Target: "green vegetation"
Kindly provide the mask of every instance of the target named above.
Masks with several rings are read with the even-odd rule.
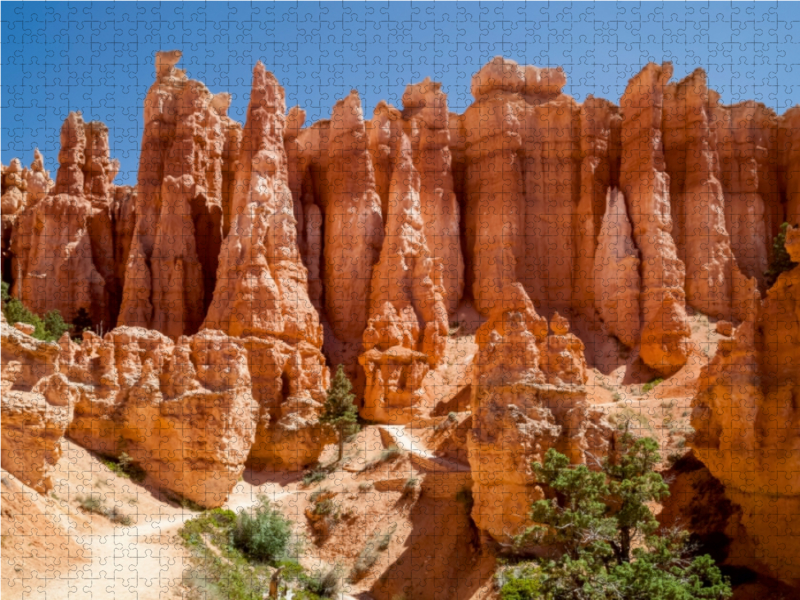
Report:
[[[658,523],[646,503],[659,501],[668,495],[668,487],[661,476],[653,470],[659,460],[658,443],[650,438],[635,438],[626,429],[621,436],[617,461],[603,460],[600,471],[590,471],[586,465],[572,466],[567,457],[552,449],[547,452],[544,463],[533,463],[537,478],[548,490],[548,498],[533,503],[530,517],[536,524],[517,539],[520,547],[529,543],[563,549],[562,557],[531,563],[526,575],[508,578],[501,589],[503,599],[542,598],[549,600],[597,600],[655,598],[667,600],[722,599],[731,597],[731,588],[709,556],[692,557],[687,531],[659,531]]]
[[[94,326],[93,322],[88,312],[84,307],[80,307],[72,323],[74,334],[79,340],[82,333],[87,330],[91,331]]]
[[[413,477],[409,477],[404,484],[402,492],[403,496],[407,496],[416,494],[419,490],[419,479]]]
[[[793,262],[785,246],[787,229],[791,226],[786,222],[781,225],[779,234],[774,238],[773,247],[773,259],[768,270],[763,273],[766,279],[767,287],[772,287],[781,274],[796,267],[798,263]]]
[[[371,461],[366,467],[368,469],[374,468],[383,463],[397,458],[404,455],[404,451],[395,445],[390,445],[382,450],[380,455]]]
[[[319,569],[309,574],[303,575],[299,578],[301,584],[305,590],[321,598],[331,598],[336,596],[341,586],[341,582],[342,576],[340,567],[336,565]]]
[[[372,490],[374,486],[372,482],[363,482],[359,484],[358,489],[361,492],[366,492]]]
[[[642,390],[643,393],[647,393],[664,381],[663,378],[658,377],[647,383],[643,385]]]
[[[291,523],[270,506],[263,496],[251,514],[244,511],[237,514],[230,510],[218,509],[209,510],[186,523],[179,532],[182,542],[192,552],[192,566],[184,572],[183,582],[189,591],[187,598],[194,600],[261,600],[269,590],[270,579],[276,568],[281,568],[281,587],[291,586],[294,590],[294,598],[301,600],[317,600],[321,597],[311,589],[321,589],[316,574],[307,575],[296,559],[302,552],[299,541],[291,533]]]
[[[182,508],[195,512],[202,512],[206,509],[194,501],[169,490],[162,490],[162,493],[167,500],[172,503],[178,505]]]
[[[143,482],[147,474],[145,470],[129,456],[126,452],[122,452],[118,458],[103,456],[100,458],[104,465],[117,475],[130,479],[137,483]]]
[[[329,474],[329,469],[318,467],[305,473],[303,477],[303,482],[306,487],[313,485],[313,484],[324,480]]]
[[[42,318],[30,311],[20,300],[9,295],[10,285],[6,282],[2,282],[2,309],[8,323],[13,326],[17,322],[33,325],[35,329],[31,336],[37,339],[50,342],[58,340],[70,328],[64,321],[60,313],[56,310],[50,311]]]
[[[471,513],[472,508],[474,504],[474,498],[471,489],[465,487],[458,491],[455,498],[459,502],[463,503],[465,507],[468,514]]]
[[[396,522],[387,532],[378,532],[372,535],[358,557],[351,572],[350,579],[355,582],[362,578],[372,567],[378,560],[380,553],[388,549],[397,526]]]
[[[344,450],[344,443],[346,438],[358,431],[358,410],[354,403],[355,395],[351,393],[352,385],[341,364],[338,367],[328,392],[322,413],[319,417],[319,421],[336,431],[338,442],[338,456],[337,463],[342,461]]]
[[[272,508],[266,496],[260,496],[258,504],[251,513],[247,511],[238,512],[235,525],[232,531],[232,540],[237,547],[253,559],[264,561],[273,561],[284,554],[288,546],[291,535],[291,523],[278,511]]]
[[[80,509],[85,512],[91,514],[96,514],[107,518],[114,523],[125,526],[130,526],[132,523],[132,519],[115,507],[110,508],[106,507],[103,498],[98,495],[92,494],[82,495],[77,497],[77,501]]]

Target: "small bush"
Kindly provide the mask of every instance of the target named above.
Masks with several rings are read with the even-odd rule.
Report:
[[[462,503],[466,506],[467,512],[471,512],[472,508],[474,504],[474,498],[472,492],[469,488],[463,488],[457,492],[456,496],[456,500]]]
[[[622,397],[618,392],[614,392],[612,395],[612,397],[613,401],[618,402],[622,399]]]
[[[369,491],[373,488],[373,484],[370,482],[363,482],[359,484],[358,489],[361,492],[365,492]]]
[[[98,496],[92,494],[79,496],[78,495],[77,500],[80,509],[87,513],[106,516],[106,508],[102,499]]]
[[[405,496],[410,495],[418,491],[419,487],[419,479],[413,477],[409,477],[404,484],[403,489],[403,495]]]
[[[651,381],[645,384],[642,388],[642,393],[647,393],[653,389],[665,380],[662,378],[656,378]]]
[[[303,484],[307,487],[324,480],[328,475],[328,471],[324,469],[318,468],[307,472],[303,477]]]
[[[147,474],[145,470],[129,456],[126,452],[122,452],[118,458],[108,457],[102,457],[101,460],[105,466],[114,473],[123,477],[128,478],[137,483],[143,482]]]
[[[268,500],[265,496],[261,496],[258,504],[251,513],[245,510],[238,513],[232,536],[234,544],[244,552],[254,559],[265,561],[271,561],[284,554],[291,538],[291,523],[279,512],[271,507]]]
[[[125,526],[128,526],[132,525],[132,521],[131,517],[125,514],[120,511],[116,507],[112,507],[112,508],[106,511],[106,515],[113,523]]]
[[[320,569],[313,572],[302,577],[302,586],[309,592],[325,598],[335,596],[339,591],[341,584],[341,569],[335,565],[330,567]]]
[[[774,238],[773,247],[773,259],[768,270],[763,273],[766,279],[767,287],[772,287],[781,274],[796,267],[798,263],[793,262],[785,246],[786,234],[790,223],[783,223],[780,227],[780,233]]]

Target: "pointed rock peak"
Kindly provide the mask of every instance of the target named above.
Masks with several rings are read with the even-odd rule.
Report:
[[[283,116],[286,112],[285,99],[285,94],[284,90],[273,73],[267,71],[265,65],[259,60],[253,69],[253,76],[250,106],[263,106],[278,112]]]
[[[447,95],[441,92],[442,83],[432,81],[430,77],[426,77],[423,81],[415,84],[408,84],[402,97],[402,104],[405,109],[427,107],[436,104],[446,104]]]
[[[224,93],[219,93],[213,96],[210,104],[213,110],[215,110],[219,115],[223,116],[227,116],[227,112],[230,106],[231,102],[231,94],[227,92],[222,92]]]
[[[169,51],[157,51],[155,60],[156,72],[158,79],[168,76],[172,71],[175,66],[180,60],[182,56],[182,52],[179,50],[173,50]]]
[[[286,121],[285,134],[286,137],[296,137],[300,132],[304,125],[306,117],[306,111],[297,105],[289,110]]]

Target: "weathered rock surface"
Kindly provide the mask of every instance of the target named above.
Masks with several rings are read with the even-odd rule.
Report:
[[[364,333],[364,353],[358,358],[366,374],[366,386],[362,416],[368,419],[384,422],[405,422],[411,420],[424,392],[422,382],[429,369],[437,367],[444,357],[448,330],[447,309],[443,299],[442,261],[433,257],[427,242],[425,223],[421,207],[421,177],[413,165],[411,141],[403,134],[397,141],[395,165],[392,172],[385,234],[380,257],[373,271],[370,301],[370,319]]]
[[[666,172],[661,129],[664,87],[672,74],[672,66],[668,62],[661,66],[650,63],[630,81],[621,101],[623,117],[621,137],[622,154],[620,184],[628,206],[633,228],[634,239],[642,257],[642,321],[641,358],[651,367],[665,374],[671,374],[685,364],[689,353],[688,339],[691,334],[685,310],[685,266],[678,257],[676,245],[671,235],[672,223],[669,189],[669,177]]]
[[[607,331],[629,347],[635,346],[639,339],[640,325],[640,303],[641,281],[639,273],[640,261],[638,251],[633,243],[631,227],[624,198],[618,189],[608,189],[607,202],[598,239],[594,268],[594,296],[597,311],[604,323]]]
[[[2,468],[17,476],[23,483],[42,493],[49,491],[53,485],[49,474],[61,456],[61,439],[71,420],[76,398],[76,390],[58,370],[59,349],[57,345],[36,340],[8,325],[3,318],[2,327]]]
[[[663,119],[664,147],[667,170],[670,174],[670,198],[673,221],[672,235],[675,240],[679,257],[687,268],[685,286],[687,303],[703,313],[720,319],[743,318],[738,309],[741,305],[737,300],[746,280],[735,262],[726,225],[726,215],[715,131],[710,127],[720,95],[708,89],[705,71],[697,68],[691,75],[665,88]]]
[[[37,164],[37,186],[24,211],[18,214],[12,237],[11,251],[15,257],[11,272],[15,274],[13,293],[31,310],[39,314],[57,309],[69,323],[81,308],[86,309],[94,323],[109,327],[115,320],[119,307],[122,282],[115,261],[115,244],[120,232],[128,229],[128,222],[117,217],[130,217],[129,212],[120,207],[128,198],[123,194],[118,195],[113,182],[120,164],[109,156],[108,128],[100,122],[85,123],[79,113],[72,112],[66,119],[61,131],[60,166],[52,193],[45,195],[48,185],[42,166]]]
[[[175,338],[179,335],[195,333],[202,323],[214,290],[224,228],[232,189],[230,160],[238,143],[238,125],[226,116],[230,98],[228,94],[213,95],[201,82],[188,79],[184,71],[173,66],[182,58],[180,51],[156,52],[156,79],[145,100],[145,111],[137,189],[136,225],[126,267],[126,279],[119,324],[154,328]],[[175,240],[176,227],[180,229],[183,240]]]
[[[800,511],[800,483],[796,475],[800,466],[800,411],[795,400],[800,392],[800,374],[796,367],[800,354],[800,307],[797,290],[800,285],[800,267],[781,275],[764,300],[735,331],[733,338],[721,340],[717,355],[702,374],[700,391],[693,400],[692,425],[696,433],[691,443],[697,454],[714,476],[724,484],[726,496],[742,507],[742,524],[758,551],[748,566],[794,585],[800,584],[800,567],[795,559],[800,551],[797,515]],[[786,246],[794,260],[800,259],[800,230],[793,228],[787,236]]]
[[[475,500],[472,516],[477,526],[501,543],[508,544],[529,525],[530,506],[533,501],[544,498],[544,491],[537,485],[531,462],[542,461],[548,448],[555,448],[568,456],[573,463],[587,463],[589,451],[596,456],[607,455],[613,431],[599,410],[590,408],[586,401],[586,367],[583,342],[570,333],[567,321],[557,313],[549,324],[553,334],[548,335],[547,321],[538,315],[521,284],[508,285],[503,291],[503,301],[497,303],[488,320],[477,332],[479,351],[473,362],[474,374],[472,404],[473,427],[468,440],[468,453],[474,481],[473,493]]]
[[[302,262],[298,246],[292,195],[288,185],[287,161],[284,145],[285,104],[284,93],[274,76],[259,61],[254,70],[253,85],[241,153],[238,159],[231,213],[231,229],[223,244],[220,255],[216,290],[203,326],[221,330],[233,336],[275,336],[291,341],[305,340],[320,348],[322,344],[322,332],[316,311],[308,297],[307,272]]]

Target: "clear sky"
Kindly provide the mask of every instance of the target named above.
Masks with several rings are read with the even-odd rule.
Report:
[[[60,126],[70,110],[82,110],[85,120],[103,120],[110,128],[111,154],[123,163],[116,184],[135,184],[145,96],[154,79],[154,52],[180,48],[184,57],[179,65],[192,78],[201,80],[214,92],[232,92],[231,116],[243,122],[249,96],[252,68],[261,59],[286,88],[288,105],[300,104],[308,113],[306,124],[329,116],[333,103],[354,88],[360,92],[368,118],[380,98],[398,106],[405,86],[429,76],[442,82],[452,111],[461,113],[470,102],[470,76],[494,55],[503,55],[524,64],[564,67],[568,78],[566,91],[581,101],[590,93],[617,102],[629,78],[649,61],[673,61],[677,79],[702,66],[725,104],[753,98],[781,112],[800,101],[800,4],[787,2],[651,3],[465,3],[461,2],[283,3],[34,3],[2,2],[2,160],[5,165],[15,156],[30,164],[34,147],[39,147],[55,177]]]

